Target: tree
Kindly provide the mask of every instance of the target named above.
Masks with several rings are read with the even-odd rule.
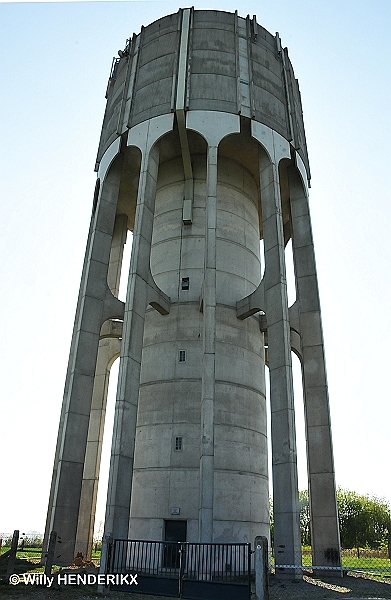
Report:
[[[310,515],[309,503],[308,490],[299,491],[300,515],[301,544],[305,546],[311,545]]]
[[[387,548],[391,533],[391,517],[389,503],[383,499],[368,495],[361,495],[355,492],[338,488],[337,493],[337,502],[339,517],[341,544],[343,548],[358,548],[368,547],[372,549]],[[302,545],[311,545],[310,514],[308,491],[299,491],[300,513],[301,541]],[[271,499],[270,508],[271,536],[273,540],[274,521],[273,516],[273,504]]]
[[[345,548],[358,548],[367,547],[375,549],[387,544],[388,537],[391,533],[391,520],[389,504],[383,499],[367,495],[360,495],[353,491],[337,489],[337,501],[339,516],[341,539],[341,545]]]
[[[271,548],[275,547],[274,546],[274,516],[273,503],[273,499],[269,497],[269,505],[270,525],[270,538]]]
[[[308,497],[308,491],[299,491],[300,513],[300,519],[301,537],[301,541],[302,545],[310,545],[311,541],[310,534],[310,515]],[[274,522],[273,505],[273,501],[270,497],[270,521],[271,543],[273,547],[274,531]]]

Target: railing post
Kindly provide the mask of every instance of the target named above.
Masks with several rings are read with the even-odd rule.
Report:
[[[13,574],[15,566],[15,562],[17,549],[19,538],[19,530],[14,530],[11,546],[8,562],[7,571],[7,581],[12,574]]]
[[[256,600],[269,600],[268,579],[268,541],[266,537],[262,536],[257,536],[255,539],[255,594]]]
[[[111,560],[113,543],[113,539],[111,534],[105,534],[102,541],[101,556],[100,563],[99,574],[107,574],[111,566]],[[98,593],[103,594],[108,589],[103,585],[98,585]]]
[[[251,556],[253,552],[252,552],[250,543],[247,543],[247,547],[246,547],[248,559],[248,574],[247,572],[248,580],[248,585],[249,599],[251,599],[251,594],[252,596],[251,589]],[[240,568],[240,563],[239,565],[239,570]]]
[[[54,555],[57,538],[57,532],[51,530],[50,534],[48,546],[46,555],[45,566],[44,572],[46,576],[51,576],[51,572],[54,559]]]
[[[178,599],[182,599],[183,585],[184,567],[185,549],[185,544],[180,542],[177,542],[180,544],[179,551],[179,571],[178,592]]]

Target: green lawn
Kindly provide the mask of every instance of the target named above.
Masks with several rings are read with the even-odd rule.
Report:
[[[352,551],[346,551],[348,555],[342,554],[342,565],[345,570],[371,570],[382,574],[382,576],[391,578],[391,561],[387,558],[381,558],[377,556],[370,556],[362,557],[352,556]],[[17,558],[22,559],[28,559],[34,562],[38,562],[41,557],[42,549],[33,547],[26,546],[23,550],[17,550]],[[302,561],[302,566],[312,567],[312,557],[309,549],[306,546],[303,550]],[[92,558],[95,563],[99,561],[101,552],[100,549],[92,551]],[[10,548],[4,545],[1,549],[1,554],[5,553]],[[274,565],[274,557],[270,556],[271,565]],[[366,555],[372,551],[365,550]]]
[[[362,569],[365,570],[369,569],[375,571],[382,572],[381,569],[390,569],[384,572],[385,577],[391,576],[391,561],[387,558],[380,558],[376,556],[359,557],[350,555],[345,555],[342,552],[342,565],[344,569],[358,570]],[[312,557],[309,549],[304,549],[302,556],[302,566],[312,566]],[[271,557],[271,565],[274,565],[274,557]],[[367,555],[371,551],[366,551]]]

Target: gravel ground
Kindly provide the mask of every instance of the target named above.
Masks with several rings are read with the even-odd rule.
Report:
[[[96,588],[86,586],[82,588],[69,588],[51,589],[32,586],[26,586],[22,584],[17,586],[0,586],[0,599],[30,600],[104,600],[105,598],[108,600],[171,600],[173,599],[161,596],[155,596],[131,593],[112,592],[106,595],[97,593]]]
[[[391,599],[391,583],[382,583],[361,577],[348,576],[341,579],[328,579],[324,580],[314,579],[308,576],[304,576],[304,580],[300,582],[276,582],[271,578],[269,590],[270,600],[365,600],[386,600]],[[128,593],[112,592],[106,595],[99,595],[95,588],[86,586],[81,588],[62,587],[58,589],[36,587],[38,586],[20,584],[16,586],[6,585],[0,586],[0,599],[31,600],[101,600],[105,598],[109,600],[173,600],[167,597],[146,595],[135,593]]]
[[[391,578],[381,581],[359,573],[349,574],[343,578],[333,579],[316,579],[304,574],[303,580],[298,582],[279,582],[275,580],[274,575],[270,575],[269,586],[269,600],[391,600]],[[32,584],[26,585],[22,582],[17,585],[4,584],[4,578],[0,588],[0,600],[86,600],[101,600],[105,597],[109,600],[172,600],[165,596],[156,596],[125,592],[112,592],[105,595],[98,594],[95,586],[64,586],[40,587]],[[27,561],[18,561],[17,573],[24,573],[29,570],[28,566],[33,566]],[[78,569],[73,571],[65,570],[63,572],[85,572]],[[98,572],[94,569],[88,569],[89,572]]]
[[[274,581],[272,576],[270,580],[269,590],[270,600],[335,600],[339,599],[348,600],[386,600],[391,599],[391,581],[380,581],[372,579],[368,577],[350,574],[342,578],[336,578],[316,579],[310,576],[304,575],[303,581],[282,583]]]

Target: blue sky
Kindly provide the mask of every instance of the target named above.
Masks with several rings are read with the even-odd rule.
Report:
[[[0,533],[15,529],[43,531],[67,360],[95,181],[94,166],[105,105],[105,92],[112,59],[130,36],[157,18],[178,10],[180,3],[140,2],[0,3],[0,129],[1,133],[0,188],[0,256],[2,339],[0,422],[2,495],[0,517]],[[391,221],[390,184],[391,90],[388,42],[391,36],[391,3],[382,1],[294,1],[233,3],[229,0],[209,4],[194,2],[194,7],[238,11],[241,16],[257,14],[257,21],[272,33],[278,31],[289,52],[301,90],[312,177],[310,198],[326,348],[337,484],[341,486],[391,499],[389,468],[391,410],[389,342],[391,335],[389,225]],[[305,489],[305,460],[301,400],[297,397],[300,488]],[[101,494],[98,520],[103,518],[104,493]]]

